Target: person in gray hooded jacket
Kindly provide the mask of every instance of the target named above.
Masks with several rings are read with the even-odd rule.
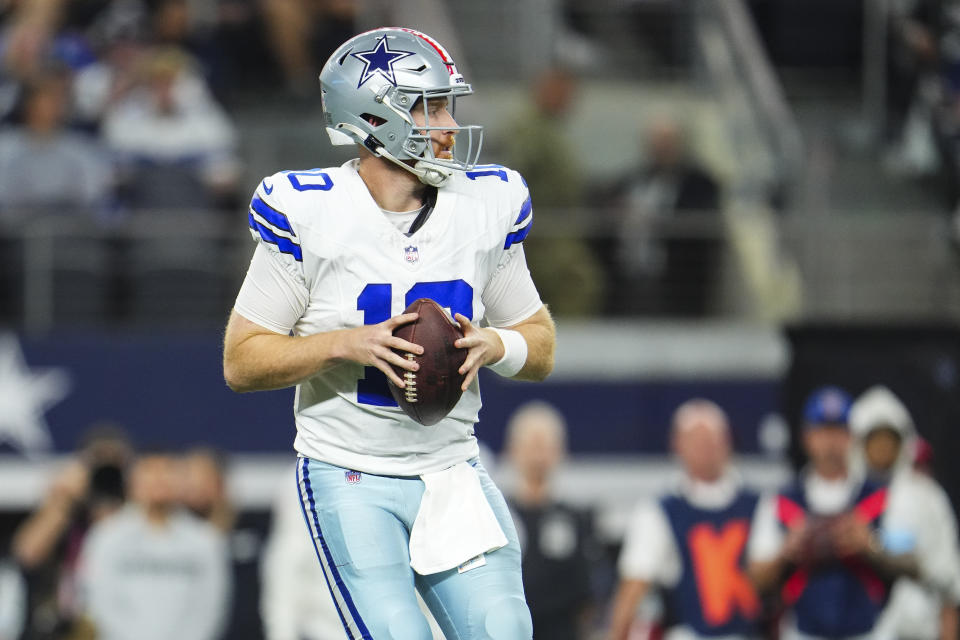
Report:
[[[960,601],[960,553],[957,546],[957,524],[945,492],[932,478],[913,469],[912,464],[917,435],[910,413],[901,401],[887,387],[875,386],[860,396],[851,408],[850,425],[855,439],[854,460],[871,478],[888,486],[888,506],[883,531],[883,546],[916,556],[920,574],[918,580],[901,577],[894,588],[876,629],[903,640],[937,640],[956,639],[958,630],[957,605]]]

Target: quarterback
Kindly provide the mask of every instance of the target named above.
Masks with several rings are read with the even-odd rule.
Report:
[[[333,144],[357,145],[359,157],[339,167],[275,173],[258,184],[247,217],[257,246],[225,332],[224,375],[231,389],[243,392],[295,386],[297,480],[303,515],[348,639],[430,640],[432,634],[415,598],[418,590],[448,639],[524,640],[533,635],[522,586],[518,538],[502,495],[479,462],[474,427],[481,406],[477,372],[483,365],[504,377],[540,381],[552,371],[556,330],[527,270],[522,244],[532,225],[532,206],[527,186],[519,173],[498,165],[477,165],[483,128],[458,125],[452,116],[455,100],[472,93],[446,50],[429,36],[409,29],[385,28],[358,35],[340,46],[320,73],[324,122]],[[447,417],[429,428],[409,419],[394,402],[387,385],[405,386],[393,367],[415,372],[417,365],[394,352],[423,353],[420,346],[393,336],[393,330],[418,318],[402,311],[417,298],[431,298],[450,311],[464,333],[454,346],[465,350],[463,396]]]

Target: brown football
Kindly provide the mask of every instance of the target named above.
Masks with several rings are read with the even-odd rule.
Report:
[[[406,386],[403,390],[393,384],[389,385],[391,393],[398,404],[407,415],[421,424],[429,426],[438,422],[450,413],[462,395],[461,389],[465,376],[458,373],[466,358],[467,350],[456,348],[453,343],[464,335],[442,307],[430,298],[420,298],[410,304],[403,313],[419,313],[419,319],[393,330],[394,335],[424,348],[424,355],[418,356],[408,352],[396,351],[401,355],[418,363],[421,368],[413,372],[394,367],[397,375],[404,379]]]

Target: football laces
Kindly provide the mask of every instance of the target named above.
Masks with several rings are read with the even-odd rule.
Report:
[[[412,371],[406,371],[404,374],[404,379],[405,385],[404,389],[405,399],[408,403],[413,403],[417,402],[416,378],[416,373]],[[412,353],[407,353],[406,357],[408,361],[414,361],[416,356]]]

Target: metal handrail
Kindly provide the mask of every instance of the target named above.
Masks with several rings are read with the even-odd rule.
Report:
[[[12,241],[22,252],[20,280],[24,292],[21,299],[23,329],[32,333],[45,333],[53,327],[55,306],[54,275],[58,270],[85,269],[85,264],[69,251],[57,251],[57,244],[66,242],[68,248],[82,241],[92,241],[103,254],[113,242],[149,242],[156,246],[168,245],[174,248],[186,238],[215,246],[227,256],[236,254],[238,260],[229,260],[228,264],[233,265],[252,251],[253,245],[242,226],[208,211],[158,211],[137,214],[117,223],[100,225],[94,219],[75,216],[24,216],[21,224],[14,226],[0,226],[0,240]],[[185,263],[184,268],[203,269],[199,264]]]
[[[703,40],[705,35],[713,32],[708,26],[719,30],[722,35],[730,66],[744,89],[743,93],[752,112],[754,124],[759,126],[777,163],[777,172],[780,183],[789,187],[801,176],[804,163],[804,147],[801,131],[786,100],[783,90],[743,0],[701,0],[696,17],[702,22],[698,31],[702,48],[711,46]]]

